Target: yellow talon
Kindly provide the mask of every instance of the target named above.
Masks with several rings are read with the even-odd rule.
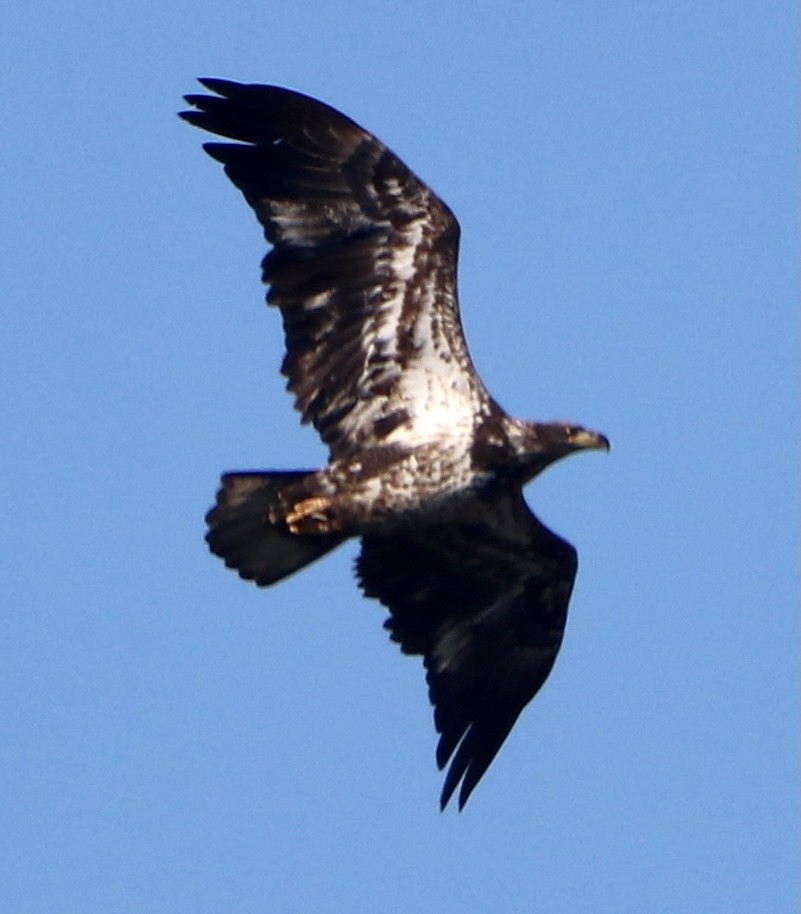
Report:
[[[329,498],[321,497],[312,497],[301,501],[295,504],[292,509],[286,516],[285,521],[290,532],[296,534],[323,533],[330,532],[332,528],[331,519],[327,512],[332,503]]]

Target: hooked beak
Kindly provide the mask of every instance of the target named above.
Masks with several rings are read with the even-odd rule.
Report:
[[[591,431],[584,429],[578,429],[570,435],[570,443],[577,449],[590,449],[610,451],[610,443],[607,437],[600,433]]]

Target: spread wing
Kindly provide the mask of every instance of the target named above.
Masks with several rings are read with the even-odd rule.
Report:
[[[190,95],[185,98],[197,110],[180,115],[196,126],[239,142],[205,144],[206,152],[224,164],[226,173],[254,210],[273,249],[263,261],[263,280],[269,284],[268,301],[282,310],[287,350],[282,368],[304,421],[312,422],[335,457],[353,454],[366,446],[431,439],[438,429],[471,422],[489,399],[472,366],[462,332],[455,289],[459,226],[453,214],[387,147],[344,115],[316,100],[282,88],[204,78],[203,85],[218,95]]]
[[[565,629],[568,603],[577,569],[576,549],[544,527],[527,508],[520,491],[495,501],[475,523],[434,527],[403,535],[365,536],[356,569],[366,595],[380,599],[392,612],[385,625],[404,653],[423,655],[439,741],[436,756],[440,770],[450,763],[441,795],[442,809],[461,781],[460,810],[494,758],[524,707],[540,689],[553,666]]]

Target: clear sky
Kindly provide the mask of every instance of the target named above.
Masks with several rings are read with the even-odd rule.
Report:
[[[798,892],[798,77],[796,4],[781,2],[408,2],[41,2],[12,4],[0,29],[2,399],[0,566],[0,909],[4,912],[168,912],[174,914],[282,912],[727,912],[795,912]],[[205,551],[202,520],[223,469],[317,466],[325,454],[312,431],[299,425],[278,373],[282,344],[278,315],[264,308],[258,263],[266,248],[249,208],[200,148],[203,136],[174,116],[199,75],[278,83],[324,98],[376,133],[451,205],[463,225],[460,285],[467,339],[487,386],[509,411],[533,419],[572,419],[609,434],[613,452],[573,457],[526,489],[541,518],[578,547],[581,565],[563,649],[552,675],[462,813],[438,813],[433,727],[419,660],[401,657],[382,630],[383,608],[361,598],[350,574],[351,546],[272,590],[247,586]]]

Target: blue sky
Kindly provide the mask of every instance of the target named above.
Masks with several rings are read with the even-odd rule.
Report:
[[[796,910],[798,834],[798,18],[795,4],[743,2],[344,3],[44,3],[6,11],[2,33],[2,349],[3,611],[0,615],[0,909],[11,912],[429,912],[787,912]],[[251,212],[199,145],[204,137],[174,116],[199,74],[280,83],[326,99],[380,136],[455,209],[463,228],[460,285],[466,335],[486,384],[508,411],[533,419],[573,419],[610,435],[612,454],[579,456],[550,470],[526,492],[541,518],[578,547],[581,565],[563,649],[549,682],[524,715],[463,814],[438,813],[433,728],[419,661],[401,657],[382,631],[383,609],[361,598],[350,574],[352,546],[270,591],[247,586],[205,551],[202,520],[223,469],[316,466],[325,456],[312,431],[300,427],[277,371],[282,345],[278,316],[264,308],[258,265],[265,248]]]

